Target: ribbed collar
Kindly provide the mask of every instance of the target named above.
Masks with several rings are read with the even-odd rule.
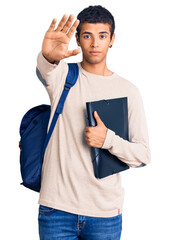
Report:
[[[112,75],[108,76],[99,75],[91,73],[82,68],[81,63],[79,62],[77,62],[79,69],[83,74],[90,78],[105,79],[106,80],[107,79],[111,79],[115,77],[116,75],[115,71]]]

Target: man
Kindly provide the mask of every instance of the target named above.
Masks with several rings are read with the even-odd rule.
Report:
[[[106,62],[107,52],[112,47],[115,37],[114,31],[115,27],[114,19],[111,13],[106,9],[99,5],[97,6],[90,6],[78,14],[77,19],[73,24],[74,15],[64,15],[55,30],[56,19],[54,18],[49,28],[44,37],[41,51],[38,55],[37,61],[37,65],[42,77],[41,79],[49,95],[51,103],[51,113],[49,124],[52,118],[63,89],[68,69],[68,65],[63,59],[79,54],[81,50],[83,57],[82,62],[78,62],[79,72],[79,76],[76,83],[71,89],[65,102],[63,111],[58,120],[49,143],[46,150],[42,170],[42,178],[40,195],[39,200],[39,214],[38,218],[40,239],[70,239],[100,240],[104,239],[119,240],[121,235],[122,227],[122,217],[124,190],[121,185],[121,178],[120,173],[115,174],[99,179],[94,176],[93,167],[91,159],[91,147],[94,147],[106,149],[131,167],[136,167],[150,162],[150,153],[147,126],[142,99],[138,89],[134,84],[108,69]],[[129,141],[125,140],[119,136],[113,131],[107,128],[97,113],[94,116],[97,123],[97,127],[88,127],[86,108],[86,102],[107,99],[118,98],[127,96],[128,100],[129,134]],[[77,29],[76,38],[77,44],[82,49],[68,50],[69,43],[76,29]]]

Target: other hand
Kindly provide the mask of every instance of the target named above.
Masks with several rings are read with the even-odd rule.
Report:
[[[92,147],[99,148],[101,148],[102,147],[105,140],[108,128],[106,127],[100,118],[97,112],[95,110],[94,114],[95,120],[96,118],[97,126],[91,127],[93,126],[88,127],[90,126],[85,127],[85,138],[87,142],[88,145]]]

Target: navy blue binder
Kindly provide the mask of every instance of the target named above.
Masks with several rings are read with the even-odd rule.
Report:
[[[124,139],[129,140],[128,117],[128,98],[126,97],[122,97],[120,98],[108,99],[104,99],[97,101],[86,102],[87,117],[88,119],[89,126],[96,126],[96,121],[94,117],[94,111],[96,110],[106,127],[112,130],[118,135]],[[123,162],[116,156],[112,154],[108,151],[108,149],[97,148],[91,147],[91,153],[94,172],[96,178],[101,178],[126,170],[130,168],[127,164]]]

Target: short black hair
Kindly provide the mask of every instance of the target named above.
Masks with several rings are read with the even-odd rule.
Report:
[[[81,21],[80,22],[76,30],[77,31],[78,39],[80,37],[81,25],[84,23],[108,23],[110,26],[110,34],[111,32],[110,39],[111,39],[114,33],[115,27],[115,23],[113,15],[105,8],[100,5],[96,5],[94,6],[90,6],[84,9],[77,15],[77,19]]]

